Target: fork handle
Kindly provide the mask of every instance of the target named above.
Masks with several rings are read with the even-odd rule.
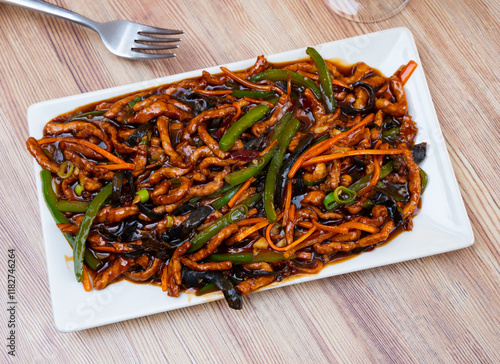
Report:
[[[71,21],[90,28],[97,31],[97,24],[96,22],[81,15],[77,13],[71,11],[49,3],[39,0],[0,0],[2,2],[36,11]]]

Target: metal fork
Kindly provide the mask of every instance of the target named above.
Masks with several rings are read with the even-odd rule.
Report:
[[[2,2],[26,8],[68,20],[90,28],[98,33],[108,50],[118,56],[131,59],[155,59],[175,57],[176,53],[148,53],[143,51],[157,51],[178,48],[178,45],[172,45],[167,43],[178,42],[182,40],[179,38],[173,38],[163,37],[182,33],[184,31],[159,28],[124,20],[118,20],[107,22],[96,22],[76,13],[40,0],[0,0]],[[149,44],[152,42],[162,44]]]

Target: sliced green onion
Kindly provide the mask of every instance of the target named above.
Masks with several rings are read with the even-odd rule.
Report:
[[[356,191],[355,191],[343,186],[338,186],[334,191],[330,193],[325,197],[324,202],[325,207],[329,210],[338,204],[339,205],[347,205],[353,203],[357,195]]]
[[[419,168],[419,172],[421,180],[421,195],[424,192],[428,183],[428,176],[426,172],[423,169]]]
[[[368,200],[366,201],[362,204],[363,209],[364,208],[371,208],[375,206],[375,205],[374,201],[370,200]]]
[[[131,101],[127,104],[129,108],[132,108],[136,103],[141,101],[142,99],[142,98],[138,96],[139,97],[137,97],[133,100]]]
[[[61,179],[65,179],[71,176],[74,170],[75,166],[73,162],[69,161],[66,161],[62,163],[57,173],[57,174]]]
[[[338,186],[333,192],[333,196],[335,201],[340,204],[351,204],[355,199],[357,195],[356,191],[350,189],[344,186]]]
[[[166,227],[169,228],[171,228],[173,226],[174,222],[173,217],[169,215],[168,217],[167,215],[167,223]]]
[[[78,196],[81,196],[83,191],[84,191],[84,188],[82,184],[77,184],[79,185],[75,186],[74,191]]]
[[[149,195],[149,191],[145,189],[143,189],[138,191],[137,190],[136,196],[137,196],[140,198],[140,202],[143,203],[147,202],[148,201],[150,196]]]

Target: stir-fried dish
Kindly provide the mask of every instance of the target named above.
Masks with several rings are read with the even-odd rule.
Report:
[[[251,68],[236,73],[221,66],[222,74],[213,75],[205,71],[200,78],[189,79],[86,106],[55,118],[45,125],[43,139],[28,138],[27,148],[43,169],[41,173],[44,197],[57,225],[73,247],[75,276],[86,290],[102,289],[114,281],[123,279],[160,285],[171,296],[178,296],[182,288],[200,294],[221,289],[231,308],[242,308],[242,295],[294,275],[318,273],[327,263],[374,248],[398,233],[412,229],[412,218],[416,213],[428,177],[417,165],[425,157],[426,143],[414,144],[418,129],[409,114],[404,86],[417,65],[412,60],[388,78],[363,62],[348,67],[323,59],[314,48],[307,48],[310,58],[287,64],[271,64],[261,55]]]

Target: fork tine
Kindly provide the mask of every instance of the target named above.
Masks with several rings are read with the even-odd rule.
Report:
[[[138,33],[148,33],[162,35],[171,35],[182,34],[185,33],[181,30],[166,29],[162,28],[147,26],[148,25],[143,25],[139,28]]]
[[[176,53],[146,53],[137,51],[133,49],[132,48],[133,55],[132,56],[128,58],[137,59],[159,59],[176,57]]]
[[[183,39],[179,38],[169,38],[153,37],[140,34],[137,34],[135,41],[153,42],[161,43],[168,42],[179,42]]]
[[[177,45],[170,45],[164,44],[166,45],[146,44],[136,43],[132,48],[132,50],[163,50],[179,48],[179,46]]]

